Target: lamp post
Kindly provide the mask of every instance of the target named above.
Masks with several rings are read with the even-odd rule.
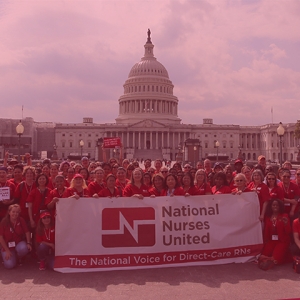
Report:
[[[53,150],[54,150],[51,158],[54,160],[58,160],[57,150],[58,146],[57,147],[56,143],[55,142],[53,146]]]
[[[83,155],[83,151],[84,141],[83,140],[80,140],[79,144],[81,149],[81,159]]]
[[[242,159],[241,160],[243,159],[241,148],[240,144],[238,147],[239,151],[238,155],[238,159]]]
[[[282,143],[282,138],[285,132],[285,130],[282,124],[282,122],[280,122],[278,127],[277,129],[277,133],[279,137],[280,141],[280,165],[282,168],[282,147],[283,141]]]
[[[196,155],[197,147],[195,146],[193,147],[194,151],[194,168],[196,165]]]
[[[299,163],[300,161],[300,144],[297,145],[298,151],[297,158],[296,158]]]
[[[218,153],[219,155],[218,150],[220,145],[219,141],[216,141],[215,145],[217,149],[217,163],[218,161]]]
[[[16,132],[19,138],[18,139],[18,161],[20,164],[20,145],[21,147],[20,141],[21,137],[24,132],[24,126],[22,124],[21,119],[20,121],[16,128]]]

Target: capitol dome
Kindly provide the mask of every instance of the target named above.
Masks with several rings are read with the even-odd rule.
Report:
[[[129,73],[128,78],[123,86],[124,88],[124,93],[119,99],[119,115],[116,121],[118,123],[129,124],[148,119],[155,120],[165,124],[174,123],[179,124],[181,120],[179,119],[177,114],[178,110],[178,99],[173,94],[173,89],[174,87],[166,69],[154,56],[153,51],[154,45],[152,44],[150,36],[151,32],[148,29],[148,38],[146,44],[144,45],[145,51],[144,55],[139,62],[132,67]]]

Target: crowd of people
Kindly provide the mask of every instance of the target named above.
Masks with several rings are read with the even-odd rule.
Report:
[[[244,165],[243,161],[238,159],[232,164],[225,165],[216,161],[213,167],[210,160],[199,161],[195,167],[188,163],[183,165],[177,161],[172,165],[159,159],[154,160],[144,159],[142,168],[138,161],[130,161],[126,159],[119,162],[114,157],[106,162],[90,161],[87,157],[83,157],[79,163],[74,161],[63,161],[59,164],[46,159],[42,162],[33,166],[28,156],[27,165],[17,164],[10,166],[6,160],[0,168],[0,189],[1,193],[0,210],[0,242],[2,259],[5,268],[10,269],[22,264],[25,256],[30,252],[32,256],[39,260],[39,269],[53,268],[55,253],[55,224],[56,204],[60,198],[105,197],[135,197],[141,200],[145,197],[209,195],[216,194],[240,194],[248,192],[257,192],[260,208],[260,213],[258,217],[262,223],[264,244],[261,254],[258,259],[258,264],[261,269],[266,270],[271,268],[275,265],[290,261],[292,257],[300,255],[300,219],[299,215],[300,183],[300,168],[291,173],[292,166],[290,162],[286,162],[277,170],[277,166],[267,165],[265,156],[260,155],[258,159],[258,163],[253,166]],[[291,177],[295,172],[295,178]]]

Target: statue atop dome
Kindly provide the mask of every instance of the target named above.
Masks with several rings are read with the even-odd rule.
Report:
[[[150,38],[151,32],[149,28],[148,27],[147,36],[148,34],[147,43],[152,43],[151,40],[151,36]]]

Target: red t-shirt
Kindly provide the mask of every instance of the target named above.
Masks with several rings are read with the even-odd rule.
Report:
[[[111,192],[107,187],[103,189],[98,193],[99,197],[122,197],[122,189],[117,187],[114,188],[114,192],[112,194]]]
[[[124,188],[123,192],[123,196],[126,197],[130,197],[136,194],[140,194],[144,196],[145,197],[149,197],[150,195],[150,194],[146,185],[142,184],[140,188],[130,183]]]
[[[48,229],[44,229],[42,236],[37,233],[36,234],[36,239],[37,243],[47,242],[50,243],[55,244],[55,229],[53,225],[52,227]]]
[[[0,234],[3,238],[6,243],[15,241],[14,242],[17,244],[23,240],[24,240],[24,237],[25,233],[29,232],[28,228],[24,219],[20,217],[17,221],[15,225],[15,226],[12,224],[8,225],[2,222],[1,221],[0,228]],[[2,247],[2,251],[4,250]]]
[[[277,186],[281,187],[284,193],[284,198],[289,199],[298,199],[300,195],[300,193],[298,185],[292,182],[290,182],[289,187],[286,189],[284,186],[283,182],[281,182],[277,184],[279,185]],[[285,207],[285,211],[288,215],[291,209],[291,204],[286,202],[284,203]],[[299,206],[298,204],[294,212],[297,212],[298,210],[298,206]]]
[[[46,199],[49,197],[51,189],[50,191],[50,189],[46,187],[46,189],[42,192],[37,188],[31,191],[28,197],[26,202],[31,203],[32,203],[32,213],[34,221],[37,222],[39,219],[40,213],[43,211],[47,210],[47,206],[46,204],[48,200]]]
[[[256,187],[254,182],[250,182],[248,186],[249,189],[254,190],[257,192],[260,204],[260,212],[262,211],[263,203],[269,201],[270,199],[269,189],[266,184],[262,183],[261,183],[257,186]]]
[[[75,189],[76,188],[71,188],[67,188],[63,194],[63,198],[68,198],[72,196],[76,193],[77,194],[81,197],[90,197],[90,194],[87,188],[83,189],[84,190],[80,192]]]
[[[243,192],[252,192],[252,190],[251,190],[247,187],[241,192],[245,193]],[[238,188],[234,188],[233,190],[232,188],[232,193],[237,193],[238,192]]]
[[[280,186],[277,186],[273,187],[270,191],[270,187],[269,190],[270,199],[279,199],[283,201],[284,197],[284,193],[281,187]]]
[[[105,186],[104,182],[100,184],[95,181],[91,182],[90,182],[88,186],[88,190],[90,195],[93,196],[95,194],[99,194],[101,190],[102,190],[106,187]]]
[[[123,191],[125,187],[129,184],[130,181],[127,179],[125,179],[125,183],[121,183],[117,178],[116,180],[116,186],[118,187],[119,186],[122,190]]]
[[[212,189],[212,194],[230,194],[231,192],[231,190],[229,186],[222,186],[221,188],[217,189],[216,186],[213,186]]]
[[[163,190],[160,191],[155,188],[156,187],[151,187],[149,190],[150,195],[161,196],[162,196]]]
[[[182,187],[178,187],[177,188],[176,187],[172,193],[174,196],[184,196],[185,194],[185,193]],[[169,196],[168,193],[168,189],[164,189],[162,193],[162,196]]]
[[[45,202],[46,206],[49,211],[48,204],[52,202],[53,198],[63,198],[64,191],[65,193],[66,187],[63,192],[63,193],[59,193],[57,189],[56,187],[55,189],[51,190],[50,193]],[[52,217],[55,218],[56,212],[56,202],[54,208],[50,210]]]
[[[20,204],[21,210],[20,216],[26,220],[24,221],[29,221],[29,219],[27,203],[26,201],[30,193],[33,189],[36,189],[36,185],[34,181],[33,184],[31,186],[27,185],[25,181],[23,181],[16,187],[15,194],[14,198],[16,199],[16,203]]]
[[[200,193],[198,194],[201,195],[206,195],[208,192],[208,194],[212,194],[212,191],[209,183],[207,182],[208,183],[204,183],[200,186],[197,186],[198,189]]]
[[[191,186],[186,192],[184,189],[184,193],[188,193],[190,195],[201,195],[200,191],[199,190],[196,186]]]
[[[294,220],[293,223],[293,228],[292,226],[293,233],[298,233],[300,239],[300,225],[299,218],[298,218]]]

